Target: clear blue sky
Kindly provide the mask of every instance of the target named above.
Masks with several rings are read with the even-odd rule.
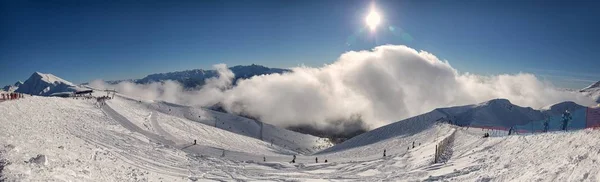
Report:
[[[253,63],[273,67],[290,67],[299,65],[318,66],[333,62],[341,53],[351,50],[369,49],[380,44],[401,44],[428,51],[449,62],[460,71],[486,75],[504,73],[531,72],[562,87],[580,88],[600,78],[600,61],[596,59],[600,49],[600,14],[598,1],[584,0],[577,1],[541,0],[526,1],[506,0],[495,1],[489,0],[438,0],[374,1],[384,19],[375,36],[365,30],[364,16],[368,13],[370,1],[339,0],[295,1],[238,0],[232,1],[63,1],[54,0],[34,1],[1,0],[0,5],[0,85],[12,84],[17,80],[25,80],[35,71],[50,73],[77,83],[99,78],[108,80],[132,78],[140,78],[151,73],[164,72],[200,68],[210,69],[212,64],[245,65]]]

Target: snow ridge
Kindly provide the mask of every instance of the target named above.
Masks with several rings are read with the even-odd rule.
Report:
[[[55,93],[68,92],[72,92],[76,91],[85,90],[85,89],[79,87],[70,82],[51,74],[46,74],[38,72],[34,72],[27,80],[18,87],[15,91],[16,92],[35,95],[46,96],[51,95]]]
[[[580,92],[587,96],[593,98],[595,102],[600,104],[600,81],[599,81],[595,83],[588,86],[589,87],[584,88],[579,91]]]

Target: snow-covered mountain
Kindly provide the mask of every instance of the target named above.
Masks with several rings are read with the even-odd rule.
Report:
[[[587,87],[584,88],[580,90],[580,92],[587,96],[592,98],[598,103],[600,103],[600,81],[597,82],[592,84]]]
[[[538,110],[528,107],[523,107],[512,104],[508,99],[494,99],[489,101],[474,105],[470,105],[450,108],[441,108],[436,110],[441,111],[446,114],[445,118],[451,123],[460,126],[483,127],[495,127],[510,128],[511,126],[527,124],[534,121],[539,121],[551,116],[560,115],[566,111],[564,110],[575,111],[586,107],[569,101],[558,103]],[[452,113],[447,110],[452,110],[456,112]]]
[[[23,83],[24,82],[18,81],[12,85],[8,85],[2,88],[3,91],[8,92],[13,92],[19,88]]]
[[[342,151],[369,145],[375,144],[381,141],[397,137],[416,137],[413,135],[435,132],[439,132],[440,128],[432,127],[438,122],[450,123],[454,125],[469,127],[502,128],[509,128],[516,125],[523,125],[528,123],[542,120],[550,116],[560,115],[566,110],[573,111],[581,109],[585,107],[569,101],[558,103],[541,110],[536,110],[529,107],[522,107],[512,104],[508,99],[494,99],[489,101],[478,104],[434,109],[433,111],[396,122],[370,131],[357,136],[325,150],[318,152],[323,154]],[[427,136],[419,136],[422,141]],[[394,148],[394,146],[389,146],[385,148]]]
[[[215,70],[194,69],[190,70],[172,72],[151,74],[143,78],[139,79],[132,79],[111,81],[107,81],[107,83],[114,84],[125,81],[134,82],[140,84],[145,84],[153,82],[159,82],[169,80],[180,82],[185,88],[192,88],[204,85],[206,79],[218,76],[218,72]],[[247,66],[241,65],[235,66],[228,68],[235,74],[234,83],[239,79],[243,79],[248,78],[259,75],[271,74],[276,73],[282,73],[292,71],[287,69],[271,68],[259,65],[252,64]]]
[[[15,92],[36,95],[44,96],[48,96],[56,93],[73,92],[75,91],[86,90],[86,89],[80,87],[70,82],[51,74],[47,74],[38,72],[34,72],[30,77],[15,90]]]

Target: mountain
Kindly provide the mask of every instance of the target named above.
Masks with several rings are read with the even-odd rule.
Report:
[[[471,107],[464,112],[456,114],[447,114],[450,121],[452,123],[459,126],[484,127],[489,127],[494,128],[498,127],[503,128],[509,128],[516,125],[525,125],[534,122],[543,120],[549,117],[561,115],[567,110],[571,112],[577,111],[586,107],[570,101],[561,102],[538,110],[527,107],[523,107],[510,103],[510,101],[506,99],[494,99],[489,101],[475,105],[465,106],[464,107]],[[440,111],[445,109],[436,109]]]
[[[9,92],[13,92],[19,88],[19,86],[20,86],[24,83],[20,81],[17,81],[16,83],[12,85],[8,85],[2,88],[3,91]]]
[[[529,107],[522,107],[512,104],[508,99],[494,99],[489,101],[478,104],[435,109],[427,113],[412,117],[383,126],[351,138],[350,139],[327,149],[318,152],[318,154],[340,153],[334,155],[344,156],[348,153],[361,153],[365,154],[372,153],[373,148],[401,150],[399,149],[404,149],[414,141],[422,142],[444,135],[448,134],[451,129],[439,123],[449,123],[455,125],[462,126],[488,128],[509,128],[516,125],[521,125],[542,120],[550,116],[560,116],[565,110],[574,111],[581,109],[585,107],[572,102],[564,102],[558,103],[541,110],[536,110]]]
[[[589,97],[593,98],[596,103],[600,103],[600,81],[599,81],[595,83],[590,85],[589,86],[584,88],[579,91],[580,92]]]
[[[131,79],[123,80],[105,81],[110,84],[117,84],[121,82],[127,81],[136,83],[141,84],[145,84],[155,82],[159,82],[163,81],[170,80],[176,81],[180,83],[186,88],[193,88],[204,85],[206,79],[218,76],[218,72],[214,70],[192,69],[194,70],[189,70],[172,72],[151,74],[143,78],[139,79]],[[235,75],[233,84],[239,79],[244,79],[259,75],[290,72],[292,70],[277,68],[271,68],[259,65],[252,64],[252,65],[243,66],[243,65],[234,66],[229,68]]]
[[[76,91],[85,90],[85,89],[77,86],[70,82],[51,74],[47,74],[38,72],[34,72],[27,80],[18,87],[15,91],[16,92],[35,95],[45,96],[49,96],[56,93],[68,92],[72,92]]]

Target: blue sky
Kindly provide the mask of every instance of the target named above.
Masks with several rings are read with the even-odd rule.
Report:
[[[600,50],[600,11],[595,10],[600,3],[585,0],[577,1],[494,1],[488,0],[374,1],[383,17],[383,23],[374,34],[366,30],[364,19],[373,1],[336,0],[320,1],[146,1],[53,1],[0,1],[0,64],[0,85],[12,84],[17,80],[26,80],[33,71],[51,73],[68,80],[78,83],[100,78],[107,80],[134,78],[140,78],[148,74],[199,68],[210,69],[212,64],[245,65],[254,63],[272,67],[291,67],[299,65],[318,66],[335,61],[339,55],[347,51],[369,49],[381,44],[403,44],[419,50],[425,50],[447,60],[459,71],[487,75],[524,72],[532,73],[561,87],[581,88],[600,78],[600,61],[596,60],[596,55]]]

